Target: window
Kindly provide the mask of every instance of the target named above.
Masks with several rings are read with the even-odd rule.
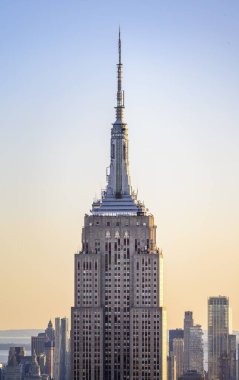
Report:
[[[98,240],[95,240],[95,252],[96,254],[100,252],[100,240],[96,239]]]

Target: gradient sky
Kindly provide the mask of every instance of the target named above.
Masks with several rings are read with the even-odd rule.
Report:
[[[163,249],[165,257],[165,302],[168,312],[168,328],[182,326],[184,310],[193,310],[196,323],[207,324],[207,296],[219,294],[229,296],[232,309],[234,329],[239,329],[239,108],[239,0],[136,0],[94,0],[0,0],[0,172],[1,176],[0,199],[0,245],[1,259],[0,288],[0,329],[15,328],[43,328],[50,317],[70,315],[70,307],[73,303],[73,275],[74,253],[81,248],[81,230],[84,214],[89,211],[93,199],[105,185],[105,168],[109,165],[110,129],[113,121],[116,90],[117,36],[119,23],[122,30],[122,51],[126,112],[130,143],[129,150],[132,185],[156,219],[158,245]]]

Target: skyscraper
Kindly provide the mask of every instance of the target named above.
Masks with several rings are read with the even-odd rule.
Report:
[[[173,339],[179,338],[184,339],[184,330],[180,328],[176,328],[178,329],[173,329],[169,330],[169,355],[173,350]]]
[[[68,318],[61,318],[57,317],[55,320],[55,339],[54,362],[54,377],[53,375],[54,380],[69,380],[70,374],[70,341],[68,325]]]
[[[69,380],[70,373],[70,340],[68,322],[68,318],[62,318],[61,321],[61,336],[60,357],[60,380]]]
[[[172,351],[171,351],[167,359],[167,363],[168,377],[167,375],[168,380],[177,380],[176,373],[176,358]]]
[[[193,314],[191,311],[187,311],[185,312],[184,323],[184,358],[183,363],[184,361],[183,369],[184,367],[184,373],[185,373],[190,369],[189,362],[189,348],[190,332],[190,328],[193,327],[194,322],[193,319]]]
[[[229,324],[229,298],[222,296],[217,297],[210,297],[208,300],[208,368],[209,380],[221,379],[221,371],[225,372],[225,365],[227,368],[228,354],[228,346]]]
[[[84,226],[82,232],[82,250],[75,255],[75,293],[74,306],[72,310],[72,379],[77,380],[145,380],[166,380],[167,374],[167,364],[165,312],[163,308],[163,294],[162,283],[163,257],[156,245],[156,228],[153,215],[149,213],[142,202],[138,201],[136,195],[132,190],[130,182],[128,155],[128,132],[127,125],[124,120],[124,93],[122,85],[121,40],[119,35],[118,87],[117,93],[116,119],[111,130],[111,142],[110,169],[107,175],[107,185],[106,190],[102,192],[102,198],[93,203],[90,215],[85,215]]]
[[[175,356],[176,360],[176,379],[178,380],[179,377],[183,374],[183,370],[184,346],[184,340],[181,338],[176,338],[174,339],[173,340],[173,355]]]
[[[47,336],[49,341],[54,342],[55,336],[55,332],[53,326],[52,321],[50,320],[47,327],[45,331],[46,336]]]
[[[54,342],[50,341],[49,341],[45,343],[45,348],[44,346],[46,360],[45,369],[44,374],[50,375],[48,376],[50,377],[48,378],[53,379],[53,370],[54,346]]]
[[[203,333],[202,329],[200,325],[195,325],[190,328],[189,345],[189,370],[193,371],[193,370],[198,372],[199,374],[203,374],[204,372],[204,361],[203,340]]]
[[[61,334],[61,320],[58,316],[56,319],[55,317],[55,339],[54,358],[54,377],[53,375],[54,380],[60,380],[60,376],[61,360]]]
[[[228,337],[228,349],[229,367],[229,372],[230,380],[236,380],[236,369],[237,365],[236,354],[236,335],[234,335],[230,334]]]

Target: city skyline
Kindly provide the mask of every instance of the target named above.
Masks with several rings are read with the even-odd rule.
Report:
[[[1,132],[3,145],[3,184],[2,189],[1,252],[5,269],[0,279],[2,312],[0,318],[1,329],[23,327],[27,328],[44,326],[45,320],[54,315],[69,315],[73,299],[73,269],[72,254],[80,248],[80,235],[83,217],[93,196],[92,189],[105,188],[104,168],[108,165],[109,144],[107,140],[113,119],[114,93],[114,76],[116,26],[120,20],[124,41],[124,53],[127,114],[126,118],[129,125],[131,176],[133,189],[141,188],[139,196],[155,214],[156,224],[160,226],[158,245],[165,253],[165,301],[168,313],[169,328],[182,326],[182,317],[185,310],[192,310],[198,323],[207,326],[207,297],[221,294],[229,297],[233,313],[233,328],[239,330],[239,308],[236,291],[238,256],[238,180],[237,169],[238,113],[236,106],[238,99],[237,86],[239,78],[236,68],[238,61],[236,15],[239,9],[235,1],[230,8],[222,4],[216,8],[213,1],[205,8],[182,1],[180,7],[174,2],[169,5],[152,3],[152,9],[141,3],[134,17],[134,28],[130,25],[129,15],[133,16],[134,8],[129,5],[128,14],[115,16],[104,28],[93,14],[90,26],[79,25],[73,11],[83,20],[82,12],[90,18],[90,5],[86,2],[76,3],[70,11],[62,2],[56,10],[56,3],[48,5],[44,31],[41,22],[46,5],[45,1],[30,4],[22,0],[23,10],[15,3],[15,12],[8,4],[1,4],[3,36],[3,59],[0,64],[3,71],[1,103]],[[25,312],[29,303],[35,306],[30,316]],[[18,21],[9,33],[7,22]],[[141,25],[144,9],[148,28]],[[65,19],[67,27],[64,33],[59,23]],[[107,14],[113,14],[114,6],[110,5]],[[203,275],[197,271],[199,266],[203,268]],[[205,29],[199,28],[202,21]],[[82,35],[87,30],[87,39]]]

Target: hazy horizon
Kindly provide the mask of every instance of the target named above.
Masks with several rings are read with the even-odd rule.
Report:
[[[116,90],[117,35],[120,23],[122,35],[123,86],[125,91],[125,117],[129,130],[129,155],[132,186],[155,217],[158,245],[164,252],[165,279],[164,284],[165,300],[168,316],[168,328],[183,327],[184,310],[193,310],[195,322],[207,327],[207,297],[221,295],[229,296],[233,319],[233,330],[239,330],[238,274],[239,258],[239,177],[238,172],[239,104],[239,5],[238,1],[203,0],[199,2],[179,1],[126,2],[90,1],[40,1],[15,0],[0,2],[1,81],[0,104],[1,189],[0,223],[1,275],[0,279],[1,297],[0,329],[45,327],[49,319],[58,316],[70,316],[70,308],[73,304],[74,253],[81,248],[81,230],[85,213],[89,212],[93,200],[105,186],[105,168],[109,165],[110,129],[115,116]]]

